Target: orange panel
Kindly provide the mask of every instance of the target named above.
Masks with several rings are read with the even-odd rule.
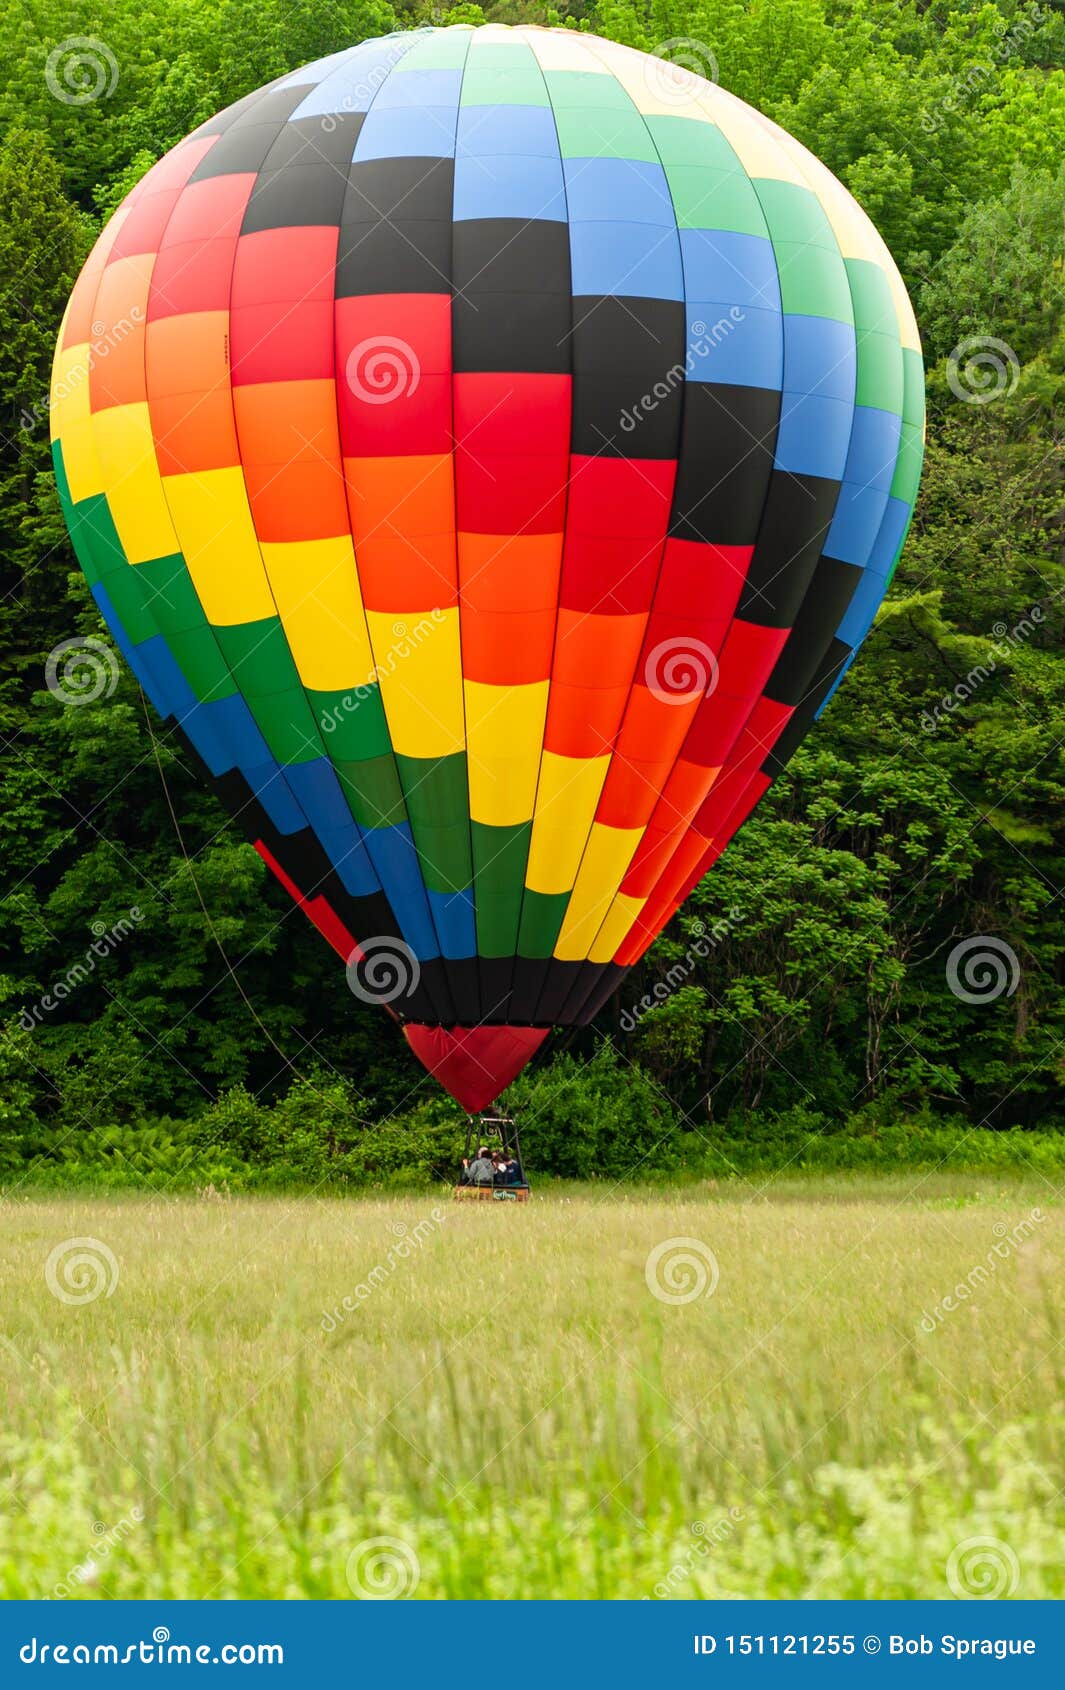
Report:
[[[345,458],[344,466],[353,534],[357,541],[386,526],[405,536],[435,535],[454,530],[454,491],[451,453],[422,456],[400,456],[389,458]]]
[[[559,755],[581,758],[599,757],[610,751],[623,715],[629,687],[605,688],[578,687],[552,680],[545,737],[545,748]]]
[[[458,592],[455,579],[453,532],[410,538],[402,536],[389,525],[381,525],[370,537],[356,540],[356,555],[363,599],[367,609],[384,612],[410,612],[458,606]]]
[[[668,702],[658,697],[641,682],[633,687],[618,746],[628,758],[637,761],[656,761],[668,755],[671,764],[679,749],[702,700],[702,695],[690,696],[690,702]]]
[[[192,395],[222,385],[229,391],[228,362],[226,348],[228,312],[216,311],[169,317],[149,322],[146,332],[146,362],[149,400],[153,402],[158,396],[181,394]]]
[[[646,617],[642,614],[626,615],[597,615],[575,610],[559,609],[558,632],[553,674],[557,680],[576,686],[613,688],[629,686],[643,640]]]
[[[349,532],[343,484],[338,468],[331,464],[319,461],[288,466],[244,464],[244,473],[256,531],[261,541],[280,542],[328,538]]]
[[[561,534],[507,536],[460,532],[458,536],[459,572],[464,606],[487,612],[512,612],[550,610],[553,618],[557,602],[563,538]]]
[[[253,384],[234,387],[233,398],[242,456],[247,464],[288,465],[326,460],[334,473],[338,488],[343,486],[340,479],[340,452],[334,386],[332,379]]]
[[[163,476],[235,466],[240,462],[230,392],[226,387],[197,397],[189,394],[165,395],[152,398],[149,408],[160,472]]]
[[[463,599],[461,619],[462,667],[466,679],[496,685],[517,685],[547,680],[550,674],[555,617],[554,611],[494,613],[468,609]]]

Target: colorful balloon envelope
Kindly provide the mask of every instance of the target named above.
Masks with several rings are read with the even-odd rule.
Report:
[[[915,321],[894,262],[867,217],[827,168],[770,121],[702,77],[584,33],[490,26],[426,29],[366,42],[285,76],[209,121],[154,165],[110,220],[76,284],[59,336],[53,396],[55,470],[73,542],[105,621],[156,709],[184,738],[267,864],[339,954],[355,996],[389,1005],[422,1060],[469,1110],[491,1103],[554,1027],[587,1024],[745,820],[824,706],[869,628],[904,542],[922,453],[923,373]]]

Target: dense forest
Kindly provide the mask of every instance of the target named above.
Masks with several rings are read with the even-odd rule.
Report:
[[[653,1143],[656,1168],[720,1145],[831,1142],[892,1143],[1061,1127],[1061,953],[1062,542],[1065,475],[1065,11],[1050,0],[597,0],[564,15],[526,0],[442,8],[350,0],[3,0],[0,59],[0,280],[5,308],[0,354],[0,708],[4,744],[0,822],[0,1173],[87,1166],[232,1179],[246,1163],[355,1178],[429,1167],[455,1130],[455,1111],[415,1064],[394,1024],[352,998],[332,956],[167,741],[157,741],[135,680],[116,664],[75,708],[50,685],[67,639],[108,639],[66,540],[48,450],[51,349],[68,291],[103,221],[148,167],[198,123],[285,70],[367,37],[430,22],[547,22],[591,30],[702,70],[798,136],[843,180],[881,229],[909,286],[923,335],[929,394],[928,455],[914,525],[887,600],[853,670],[788,770],[591,1030],[552,1045],[514,1088],[538,1163],[562,1173],[627,1172]]]

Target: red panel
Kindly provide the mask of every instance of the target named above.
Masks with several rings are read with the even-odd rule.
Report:
[[[240,235],[237,245],[233,279],[233,302],[238,305],[264,304],[280,300],[309,299],[332,300],[335,292],[335,270],[339,231],[336,227],[301,226]]]
[[[568,459],[567,453],[521,458],[486,454],[457,445],[455,451],[457,526],[464,531],[497,534],[547,534],[560,532],[565,518]]]
[[[722,546],[670,538],[666,541],[660,585],[656,594],[656,609],[681,615],[691,613],[705,617],[729,620],[733,616],[748,569],[754,548]]]
[[[236,306],[231,310],[231,359],[233,383],[332,378],[334,372],[333,325],[333,307],[330,301],[313,300],[304,302],[278,302],[264,305]]]
[[[147,195],[129,210],[108,257],[108,264],[134,255],[157,252],[165,230],[181,194],[181,188],[172,189]]]
[[[662,536],[660,531],[651,540],[644,536],[610,537],[574,532],[568,519],[559,603],[575,611],[609,614],[631,614],[646,611],[651,601],[662,555]],[[573,493],[571,484],[570,505],[572,510]]]
[[[166,238],[153,267],[147,315],[152,322],[172,315],[229,309],[232,269],[237,243],[233,237],[221,237],[205,241],[172,245]]]
[[[220,237],[238,238],[256,175],[249,172],[211,178],[190,184],[183,190],[167,229],[167,242],[172,245]]]
[[[454,432],[457,441],[467,444],[477,456],[514,453],[519,456],[534,452],[540,455],[569,453],[572,378],[567,375],[507,373],[457,373],[454,377]]]
[[[720,685],[727,691],[746,694],[753,699],[761,693],[792,630],[760,626],[737,618],[729,629],[728,637],[720,653]]]
[[[667,529],[677,464],[672,460],[632,460],[574,455],[571,460],[569,509],[567,519],[567,533],[587,533],[597,537],[614,536],[624,539],[639,537],[646,539],[663,538]]]
[[[335,306],[335,360],[338,408],[345,457],[436,455],[450,451],[452,443],[451,329],[449,297],[442,295],[406,295],[396,294],[337,300]]]
[[[406,1025],[403,1030],[410,1047],[418,1059],[468,1113],[476,1113],[488,1107],[526,1065],[547,1036],[548,1029],[508,1026],[489,1026],[445,1028],[419,1025]]]

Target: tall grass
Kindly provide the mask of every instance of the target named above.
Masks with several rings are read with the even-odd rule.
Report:
[[[1061,1284],[1063,1209],[1047,1183],[938,1176],[928,1180],[800,1182],[631,1194],[560,1188],[528,1205],[453,1206],[445,1194],[381,1201],[150,1198],[8,1200],[0,1209],[0,1247],[7,1304],[0,1446],[0,1587],[7,1596],[327,1596],[363,1595],[377,1578],[420,1596],[898,1596],[972,1594],[991,1575],[1001,1593],[1027,1597],[1065,1594],[1065,1404]],[[648,1289],[649,1252],[680,1237],[712,1250],[720,1274],[714,1293],[671,1305]],[[45,1263],[64,1241],[90,1236],[106,1247],[94,1301],[67,1303],[48,1286]],[[68,1296],[93,1287],[63,1266],[53,1264],[52,1283]]]

